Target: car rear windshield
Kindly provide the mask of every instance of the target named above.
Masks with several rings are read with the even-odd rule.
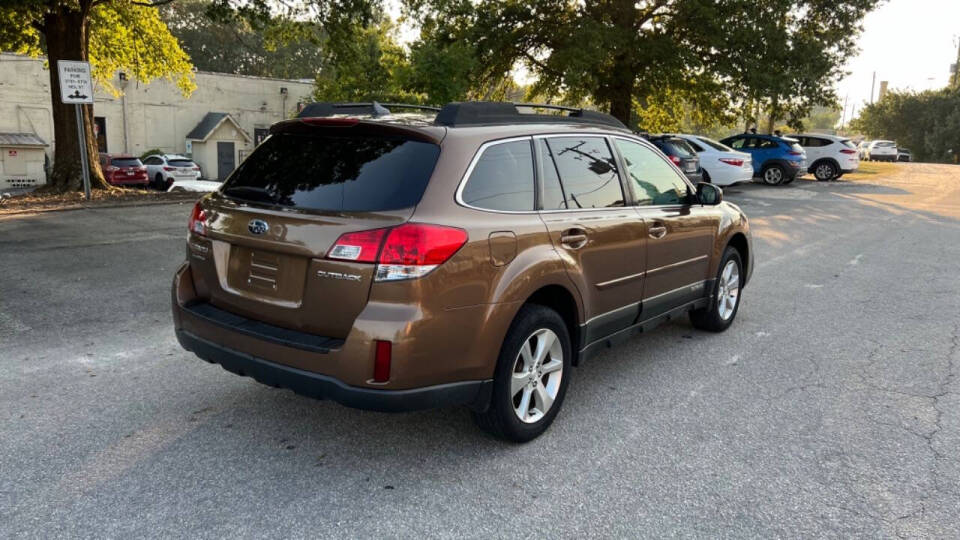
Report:
[[[734,151],[732,148],[714,140],[701,137],[696,138],[704,144],[709,146],[716,150],[726,152],[730,152]]]
[[[895,145],[896,144],[891,141],[877,141],[874,143],[876,148],[877,147],[894,147]]]
[[[227,180],[222,191],[224,195],[236,199],[308,210],[365,212],[389,210],[412,207],[420,201],[440,153],[438,145],[398,137],[321,135],[279,133],[264,141]]]
[[[678,138],[673,138],[671,139],[665,139],[658,141],[660,146],[667,154],[682,158],[690,158],[695,156],[695,153],[687,142]]]
[[[189,160],[169,160],[168,162],[169,166],[176,167],[191,167],[191,168],[195,166],[193,162]]]
[[[111,165],[115,167],[125,168],[130,167],[138,167],[142,166],[142,162],[136,158],[111,158]]]

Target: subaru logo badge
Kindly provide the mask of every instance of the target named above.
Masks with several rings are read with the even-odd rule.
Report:
[[[257,219],[252,219],[248,224],[248,229],[252,234],[261,235],[266,233],[269,229],[269,224],[263,220]]]

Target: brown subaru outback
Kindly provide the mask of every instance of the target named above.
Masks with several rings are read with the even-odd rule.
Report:
[[[688,313],[694,327],[721,332],[733,322],[753,266],[748,220],[738,207],[723,201],[721,189],[709,184],[694,185],[656,148],[608,115],[584,110],[485,102],[466,102],[435,109],[393,114],[380,105],[310,104],[298,118],[273,125],[270,136],[232,173],[220,190],[201,199],[190,217],[185,263],[177,271],[172,288],[175,331],[182,347],[232,372],[309,396],[378,411],[402,411],[454,405],[469,405],[481,427],[508,440],[527,441],[542,433],[557,415],[576,364],[603,347]]]

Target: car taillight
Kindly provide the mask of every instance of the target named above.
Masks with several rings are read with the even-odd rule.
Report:
[[[840,152],[844,154],[853,155],[857,154],[858,153],[856,150],[850,149],[841,149]]]
[[[468,238],[466,231],[457,228],[434,225],[409,223],[390,229],[378,229],[343,234],[326,255],[328,259],[347,260],[359,262],[377,262],[374,281],[392,281],[417,278],[425,275],[447,260],[465,244]]]
[[[375,229],[364,231],[346,233],[340,236],[328,253],[326,258],[371,263],[376,262],[383,239],[388,229]]]
[[[741,167],[745,161],[743,159],[727,158],[719,158],[719,161],[737,167]]]
[[[670,155],[669,157],[672,162],[677,165],[681,165],[681,160],[679,157]]]
[[[164,171],[174,171],[175,169],[174,167],[164,166],[162,167]]]
[[[788,155],[797,156],[802,156],[803,154],[803,152],[797,151],[790,151],[789,150]]]
[[[207,231],[207,216],[205,211],[199,202],[197,202],[194,207],[189,220],[188,227],[189,231],[199,235],[205,236]]]

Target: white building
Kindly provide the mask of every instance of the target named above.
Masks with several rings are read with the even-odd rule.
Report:
[[[274,79],[207,72],[196,72],[197,90],[186,99],[174,84],[164,79],[147,84],[127,80],[119,74],[112,84],[125,92],[118,98],[100,88],[95,93],[94,119],[100,151],[138,156],[151,149],[172,153],[192,154],[206,178],[223,178],[265,136],[270,125],[278,121],[295,116],[298,103],[310,102],[314,81]],[[0,132],[35,134],[50,145],[46,149],[52,161],[55,143],[52,119],[49,74],[44,67],[45,59],[0,52]]]

